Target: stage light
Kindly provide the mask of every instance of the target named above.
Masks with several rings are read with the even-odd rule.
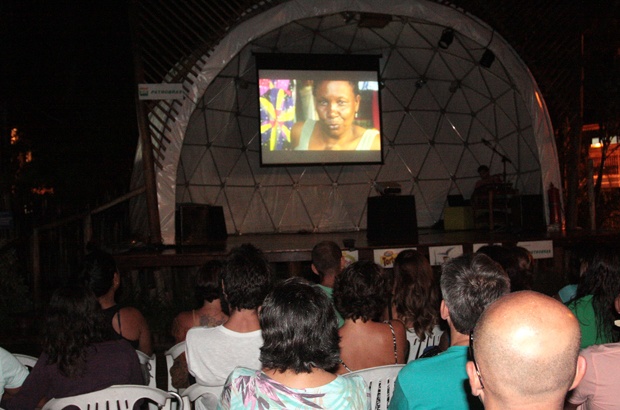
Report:
[[[493,63],[495,59],[495,55],[491,50],[487,49],[486,48],[479,62],[481,66],[482,66],[486,68],[490,68]]]
[[[447,28],[443,30],[441,37],[438,43],[438,46],[443,49],[447,49],[450,46],[454,39],[454,33],[453,29],[449,28]]]

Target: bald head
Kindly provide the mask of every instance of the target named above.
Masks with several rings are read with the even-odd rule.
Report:
[[[490,305],[482,315],[474,331],[474,346],[475,358],[483,380],[485,401],[491,399],[504,404],[505,408],[509,408],[508,404],[517,400],[521,403],[562,403],[564,397],[575,381],[580,343],[580,329],[576,318],[564,305],[554,299],[539,293],[530,291],[523,291],[506,295]]]

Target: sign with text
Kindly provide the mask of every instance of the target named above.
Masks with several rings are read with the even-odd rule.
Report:
[[[526,249],[531,253],[534,259],[540,259],[553,258],[553,241],[549,240],[544,241],[528,241],[518,242],[517,245]]]
[[[139,92],[139,100],[159,100],[184,99],[184,91],[181,83],[160,83],[158,84],[138,84]]]
[[[463,255],[463,245],[448,245],[450,246],[445,246],[429,247],[429,260],[431,265],[434,266],[440,265],[447,260]]]

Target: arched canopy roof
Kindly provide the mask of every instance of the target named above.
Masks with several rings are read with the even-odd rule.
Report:
[[[510,46],[486,24],[458,9],[423,0],[382,2],[381,12],[393,18],[384,28],[360,28],[358,22],[360,13],[376,13],[376,1],[303,1],[293,0],[274,7],[246,21],[230,31],[209,57],[199,61],[185,83],[190,90],[173,119],[164,125],[155,119],[167,117],[155,109],[151,115],[151,123],[161,128],[169,142],[157,174],[159,209],[164,243],[174,243],[174,212],[176,203],[189,202],[224,205],[229,233],[352,230],[365,228],[365,198],[375,194],[372,185],[375,181],[399,181],[404,193],[416,195],[419,226],[429,226],[441,218],[447,194],[461,193],[468,198],[477,177],[476,168],[481,164],[490,165],[493,172],[501,172],[501,158],[484,144],[483,140],[491,141],[495,149],[512,160],[507,166],[508,179],[522,193],[539,194],[551,182],[560,187],[556,148],[548,113],[537,86],[528,69]],[[258,167],[258,124],[255,86],[243,87],[239,84],[256,84],[252,52],[272,52],[381,54],[381,76],[385,86],[382,95],[384,130],[385,164],[381,166],[304,167],[267,169]],[[455,42],[446,50],[437,47],[437,41],[446,26],[455,29]],[[497,59],[489,69],[480,66],[478,62],[485,48],[493,52]],[[423,86],[415,87],[422,78]]]

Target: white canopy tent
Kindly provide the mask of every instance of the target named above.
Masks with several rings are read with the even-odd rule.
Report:
[[[520,58],[501,36],[475,17],[455,8],[423,0],[390,0],[379,3],[372,0],[291,0],[249,19],[232,29],[209,56],[199,61],[184,82],[189,93],[174,115],[153,110],[150,119],[151,125],[162,130],[166,138],[165,155],[157,172],[158,200],[163,244],[175,243],[175,211],[177,203],[200,203],[224,206],[228,233],[325,232],[364,229],[366,224],[366,197],[375,195],[374,182],[398,181],[404,193],[416,196],[418,226],[431,226],[442,217],[447,195],[460,193],[468,199],[478,177],[476,170],[480,164],[488,165],[493,173],[502,173],[503,165],[497,151],[512,160],[507,165],[507,180],[523,194],[541,194],[550,183],[561,187],[557,155],[552,127],[544,101],[532,76]],[[384,165],[266,168],[259,167],[259,142],[256,76],[253,56],[255,52],[322,54],[381,54],[381,62]],[[358,25],[360,13],[378,13],[393,16],[384,28],[365,28]],[[448,27],[455,31],[454,42],[445,50],[436,46],[443,30]],[[497,57],[489,69],[481,66],[479,60],[487,47]],[[482,142],[489,141],[496,153]],[[165,123],[157,118],[173,118]]]

